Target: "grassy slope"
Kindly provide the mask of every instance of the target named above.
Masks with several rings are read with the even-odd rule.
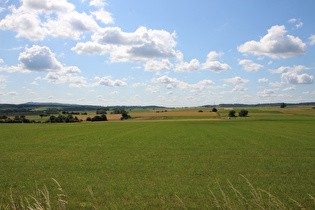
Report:
[[[0,143],[0,189],[3,197],[8,198],[10,190],[21,195],[28,195],[35,186],[35,182],[39,186],[47,185],[51,192],[52,197],[57,193],[56,186],[50,177],[57,179],[67,194],[71,207],[88,207],[94,205],[98,207],[127,208],[135,208],[156,207],[160,208],[191,207],[203,208],[213,206],[213,200],[209,189],[218,194],[217,180],[221,185],[224,191],[228,191],[227,178],[245,195],[249,194],[248,186],[240,175],[244,175],[254,185],[267,190],[281,199],[286,200],[290,197],[295,199],[308,208],[314,208],[314,202],[309,200],[308,193],[314,196],[314,175],[315,161],[314,126],[315,122],[312,117],[290,117],[290,118],[255,120],[245,120],[185,122],[155,122],[68,124],[21,124],[17,125],[5,124],[0,125],[1,138]],[[94,191],[95,201],[91,198],[88,190],[88,185]]]

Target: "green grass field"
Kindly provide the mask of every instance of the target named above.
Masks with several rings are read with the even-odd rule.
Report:
[[[58,187],[51,177],[58,181],[67,197],[70,209],[81,208],[139,209],[148,208],[164,209],[181,208],[211,209],[217,207],[216,199],[222,203],[226,202],[224,195],[230,198],[231,205],[243,209],[254,200],[251,195],[252,189],[245,180],[245,176],[255,188],[265,190],[278,198],[287,208],[299,208],[292,198],[307,209],[315,209],[315,204],[311,197],[315,195],[315,137],[315,123],[313,114],[301,115],[270,113],[277,116],[262,116],[258,114],[251,117],[234,120],[206,121],[170,121],[142,122],[134,121],[95,123],[53,124],[0,124],[0,178],[0,209],[10,205],[10,193],[18,204],[20,199],[34,194],[36,189],[43,189],[46,185],[51,198],[51,206],[57,206]],[[231,188],[229,182],[248,200],[233,204],[237,199],[235,193]],[[267,193],[261,193],[269,199]]]

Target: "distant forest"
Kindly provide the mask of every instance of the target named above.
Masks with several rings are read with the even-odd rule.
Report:
[[[92,111],[106,109],[106,110],[123,109],[158,109],[162,108],[164,109],[166,107],[158,106],[105,106],[83,105],[72,104],[50,103],[38,103],[28,102],[30,103],[20,104],[0,104],[0,114],[5,114],[9,115],[14,113],[21,114],[39,114],[44,112],[48,114],[58,114],[58,113],[63,111],[67,112],[72,111]]]
[[[18,104],[0,104],[0,114],[4,114],[9,115],[14,113],[23,114],[39,114],[44,112],[48,114],[57,114],[63,111],[90,111],[106,109],[106,110],[123,109],[129,110],[132,109],[160,109],[171,108],[169,107],[157,106],[151,105],[153,106],[106,106],[84,105],[71,104],[53,103],[40,103],[28,102],[30,103]],[[280,106],[282,103],[264,103],[262,104],[220,104],[215,107],[248,107],[276,106]],[[315,102],[307,102],[305,103],[285,103],[289,106],[304,105],[315,105]],[[205,105],[199,107],[214,107],[213,105]]]

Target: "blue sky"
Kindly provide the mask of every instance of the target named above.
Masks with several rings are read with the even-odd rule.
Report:
[[[0,103],[53,102],[98,105],[158,105],[174,107],[196,106],[209,104],[230,103],[308,102],[315,101],[315,87],[314,83],[315,53],[315,1],[281,0],[277,1],[261,0],[201,0],[197,1],[169,0],[152,1],[138,0],[130,1],[112,0],[4,0],[0,2]]]

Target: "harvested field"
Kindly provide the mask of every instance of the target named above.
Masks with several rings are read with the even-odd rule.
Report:
[[[175,112],[169,111],[167,112],[162,112],[156,113],[158,112],[140,113],[132,113],[131,115],[133,118],[145,120],[150,119],[161,119],[159,120],[168,119],[174,119],[178,120],[191,119],[204,119],[215,118],[217,117],[217,113],[213,112],[195,112],[197,111],[191,112],[181,112],[173,111]]]

